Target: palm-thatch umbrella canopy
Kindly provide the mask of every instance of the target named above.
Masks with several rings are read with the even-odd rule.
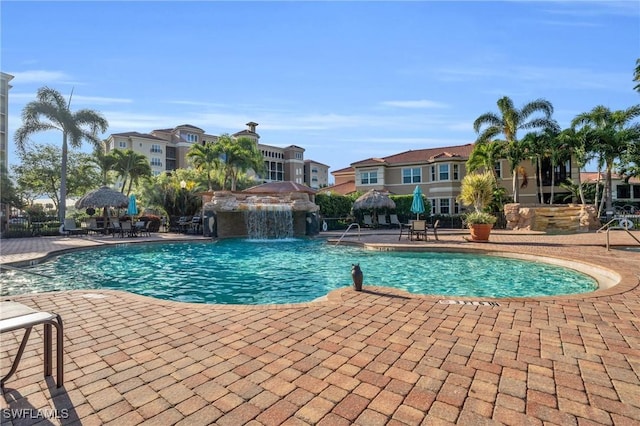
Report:
[[[386,195],[374,189],[372,189],[355,200],[353,207],[354,210],[375,209],[373,210],[386,208],[391,209],[395,209],[396,207],[395,202]]]
[[[96,190],[89,192],[82,197],[75,203],[75,207],[79,209],[92,207],[93,208],[99,208],[114,207],[116,208],[127,207],[129,203],[129,198],[124,194],[118,191],[116,191],[106,186],[104,186]]]

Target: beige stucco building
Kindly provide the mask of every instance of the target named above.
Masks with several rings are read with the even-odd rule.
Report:
[[[203,129],[188,124],[184,124],[171,128],[154,130],[149,133],[129,132],[112,134],[107,138],[106,145],[107,152],[116,149],[130,149],[148,158],[154,175],[177,169],[190,167],[186,155],[192,145],[218,141],[218,136],[206,133]],[[261,182],[291,181],[300,184],[305,184],[313,187],[312,177],[307,181],[305,177],[305,169],[304,148],[294,145],[283,147],[263,144],[259,142],[260,136],[255,130],[259,123],[249,122],[247,128],[233,134],[234,138],[246,137],[254,141],[265,160],[266,174],[255,179]],[[315,162],[318,175],[325,177],[325,186],[329,167]]]
[[[464,210],[457,201],[460,190],[461,181],[466,173],[466,162],[473,149],[474,143],[456,146],[411,150],[381,158],[371,158],[353,163],[349,167],[331,172],[335,180],[335,186],[324,189],[328,191],[334,190],[341,193],[365,192],[371,189],[386,191],[392,194],[411,194],[418,185],[431,204],[433,214],[458,214]],[[536,204],[539,200],[535,166],[531,161],[525,161],[519,166],[520,202],[526,204]],[[557,184],[567,177],[577,181],[579,174],[578,165],[568,162],[556,168],[556,184],[554,192],[558,194],[564,191]],[[500,186],[506,189],[508,194],[512,196],[512,176],[508,161],[500,159],[495,168]],[[551,191],[551,167],[543,162],[543,195],[549,198]]]
[[[8,83],[15,77],[0,71],[0,165],[5,172],[8,172],[8,103],[9,91],[12,86]],[[10,206],[6,205],[0,205],[0,223],[2,223],[2,228],[10,215]]]

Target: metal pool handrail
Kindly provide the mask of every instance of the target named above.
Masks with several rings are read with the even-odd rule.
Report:
[[[633,235],[627,228],[623,227],[615,227],[611,226],[612,223],[619,220],[619,218],[615,218],[613,219],[612,219],[604,225],[599,229],[595,232],[600,232],[606,229],[606,245],[607,251],[610,251],[610,238],[609,233],[611,229],[619,229],[624,231],[631,236],[634,240],[640,244],[640,240]]]
[[[341,242],[344,237],[348,232],[354,225],[357,226],[358,230],[358,240],[360,240],[360,225],[357,223],[351,223],[343,233],[336,243],[335,245],[337,245]]]

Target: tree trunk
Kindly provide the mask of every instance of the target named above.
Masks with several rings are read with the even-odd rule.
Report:
[[[66,186],[67,164],[68,147],[67,140],[67,133],[63,132],[62,156],[61,163],[61,176],[60,189],[59,212],[59,218],[61,223],[63,223],[66,216],[66,199],[67,191]]]
[[[544,204],[543,180],[542,177],[542,158],[538,156],[538,168],[537,166],[538,171],[539,201],[540,204]]]
[[[551,168],[551,181],[550,200],[550,205],[553,205],[554,200],[554,196],[555,176],[555,166],[552,161]]]
[[[517,203],[519,202],[519,190],[517,174],[518,174],[517,167],[514,167],[512,171],[512,185],[514,202]]]
[[[608,162],[606,168],[606,176],[605,187],[606,207],[607,211],[613,211],[612,200],[612,169],[613,165],[612,162]]]

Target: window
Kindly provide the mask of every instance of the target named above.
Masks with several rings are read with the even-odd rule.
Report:
[[[630,185],[620,184],[619,183],[616,187],[616,194],[618,199],[627,199],[631,198],[631,189]]]
[[[435,166],[431,166],[431,181],[436,181],[436,168]]]
[[[454,164],[453,167],[453,180],[459,180],[459,166],[458,164]]]
[[[150,163],[151,166],[155,166],[160,167],[162,166],[162,162],[160,158],[154,157],[152,157]]]
[[[127,148],[127,143],[124,141],[119,141],[118,145],[119,147],[119,148],[123,149]]]
[[[633,185],[633,198],[638,199],[640,199],[640,185]]]
[[[431,213],[433,215],[437,213],[436,210],[437,202],[436,204],[436,199],[430,199]]]
[[[298,159],[303,159],[303,154],[300,152],[296,152],[295,154],[295,158]]]
[[[494,165],[494,171],[496,178],[502,178],[502,165],[501,161],[497,161]]]
[[[440,164],[439,167],[439,180],[443,181],[445,180],[449,180],[449,165],[447,164]]]
[[[421,168],[404,168],[406,169],[402,169],[402,173],[403,183],[407,184],[414,183],[420,183],[421,181]]]
[[[440,210],[440,214],[449,214],[450,212],[450,200],[448,199],[440,199],[440,204],[439,202]]]
[[[189,142],[197,142],[198,140],[198,135],[191,133],[187,133],[185,139]]]
[[[377,184],[378,180],[377,179],[377,171],[372,171],[368,172],[360,172],[361,179],[361,183],[362,185],[373,184]]]
[[[162,153],[162,151],[161,146],[157,144],[152,144],[150,152],[153,153]]]
[[[454,209],[453,214],[459,214],[460,212],[460,205],[457,200],[454,200]]]

